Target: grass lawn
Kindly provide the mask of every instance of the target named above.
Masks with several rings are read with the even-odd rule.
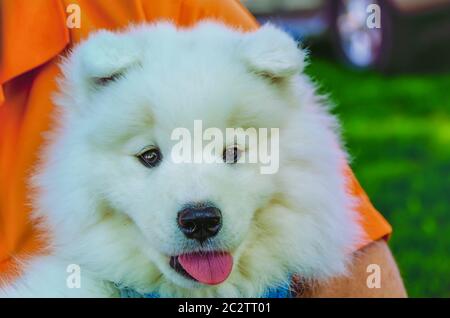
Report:
[[[375,205],[393,226],[394,230],[390,245],[397,260],[410,297],[450,297],[450,75],[409,75],[389,76],[371,72],[355,72],[322,57],[313,59],[307,71],[321,86],[321,92],[330,93],[332,99],[337,106],[335,111],[341,119],[343,126],[343,133],[353,160],[352,166],[359,180]]]

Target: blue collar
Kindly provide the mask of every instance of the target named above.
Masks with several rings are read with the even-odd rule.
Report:
[[[267,288],[266,292],[259,298],[292,298],[292,290],[290,286],[290,279],[280,287],[272,288],[274,287]],[[132,289],[125,287],[119,288],[121,298],[160,298],[160,296],[156,293],[141,294]]]

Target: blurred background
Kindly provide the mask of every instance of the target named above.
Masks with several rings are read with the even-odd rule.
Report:
[[[337,106],[334,111],[342,121],[344,137],[353,160],[352,167],[375,206],[395,228],[390,244],[399,266],[410,297],[450,297],[450,0],[241,0],[261,22],[269,21],[282,27],[302,42],[304,47],[310,50],[310,64],[307,71],[315,80],[323,93],[329,94],[331,99]]]

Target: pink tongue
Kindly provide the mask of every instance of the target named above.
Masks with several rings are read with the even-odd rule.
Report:
[[[199,282],[206,284],[213,285],[219,284],[227,279],[232,270],[233,262],[232,256],[226,252],[205,252],[201,253],[191,253],[179,255],[178,260],[183,269]]]

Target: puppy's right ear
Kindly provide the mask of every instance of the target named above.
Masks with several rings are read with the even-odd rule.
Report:
[[[62,69],[64,77],[61,82],[61,89],[65,95],[71,95],[75,101],[84,101],[98,89],[105,86],[118,79],[131,67],[139,63],[141,59],[141,51],[138,44],[136,38],[123,36],[123,34],[102,30],[89,36],[87,40],[78,45],[64,61],[62,65]]]

